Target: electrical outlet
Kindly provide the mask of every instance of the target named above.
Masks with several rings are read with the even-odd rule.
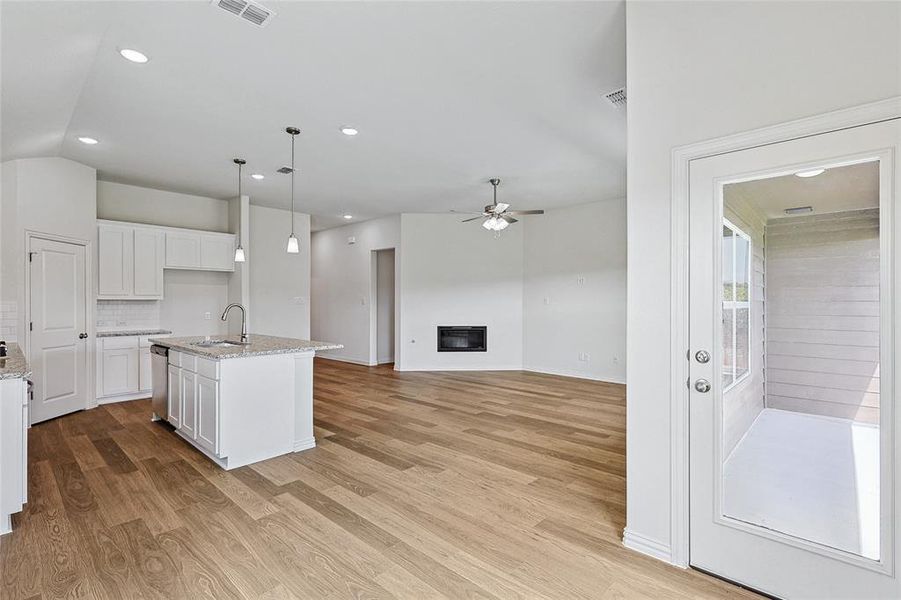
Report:
[[[581,352],[580,354],[579,352],[579,361],[586,362],[590,361],[590,353],[585,352]]]
[[[612,360],[613,364],[619,364],[619,358],[618,356],[614,356]]]
[[[211,320],[212,315],[210,311],[208,311],[204,313],[204,319],[207,320]]]
[[[301,305],[301,306],[306,304],[306,301],[305,297],[301,296],[297,296],[292,299],[292,300],[295,305]]]
[[[549,305],[550,303],[550,298],[548,297],[544,297],[544,303],[545,305]]]
[[[580,275],[580,276],[577,277],[577,283],[580,285],[584,285],[585,283],[585,277]]]

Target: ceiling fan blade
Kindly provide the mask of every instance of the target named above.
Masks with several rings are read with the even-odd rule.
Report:
[[[460,221],[464,223],[473,221],[484,218],[483,215],[479,214],[481,215]]]
[[[511,211],[505,214],[516,215],[529,215],[544,214],[545,210],[538,209],[536,210],[529,210]]]
[[[516,219],[511,216],[509,216],[510,212],[500,216],[500,218],[510,224],[518,222],[518,219]]]
[[[496,214],[502,213],[508,209],[510,205],[506,203],[499,203],[495,205],[494,204],[493,212]]]

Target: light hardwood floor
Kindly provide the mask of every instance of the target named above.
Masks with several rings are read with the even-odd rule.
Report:
[[[620,539],[625,520],[625,406],[623,386],[522,372],[395,373],[390,367],[368,368],[317,359],[315,385],[316,449],[224,472],[175,436],[167,426],[149,422],[149,401],[113,404],[34,426],[29,437],[29,503],[14,521],[15,531],[0,540],[0,597],[6,600],[25,598],[217,598],[299,599],[336,598],[531,598],[568,599],[753,597],[750,593],[696,572],[678,570],[623,548]]]

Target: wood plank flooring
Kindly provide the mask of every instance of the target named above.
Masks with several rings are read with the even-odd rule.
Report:
[[[107,405],[33,426],[29,438],[29,503],[14,519],[14,532],[0,539],[0,595],[4,600],[75,598],[122,599],[514,598],[581,599],[666,598],[751,598],[750,593],[696,572],[676,569],[622,548],[620,539],[625,520],[625,403],[623,386],[522,372],[395,373],[390,367],[369,368],[316,359],[315,404],[317,448],[224,472],[173,434],[169,426],[150,422],[149,400]]]

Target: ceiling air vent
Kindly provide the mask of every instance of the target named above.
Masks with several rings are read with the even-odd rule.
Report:
[[[625,88],[621,88],[605,94],[605,98],[615,107],[624,107],[627,101]]]
[[[255,25],[261,27],[266,26],[275,13],[259,4],[251,0],[211,0],[212,4]]]

